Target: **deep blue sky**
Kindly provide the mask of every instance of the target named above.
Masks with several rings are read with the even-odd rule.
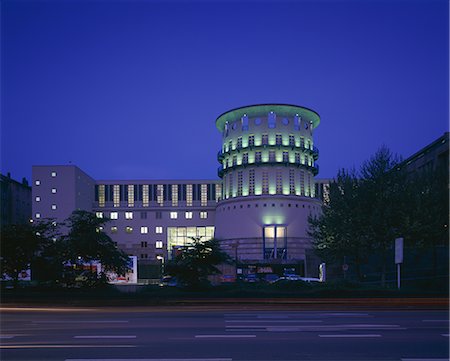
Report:
[[[320,177],[333,177],[339,168],[357,167],[383,144],[403,157],[407,157],[443,134],[448,128],[449,115],[448,0],[274,1],[75,1],[36,1],[2,0],[1,47],[1,172],[11,172],[14,179],[31,178],[31,165],[75,164],[96,179],[168,179],[173,178],[216,179],[216,154],[221,145],[220,135],[215,126],[215,118],[231,108],[258,103],[290,103],[312,108],[321,115],[321,123],[315,133],[315,141],[320,151]]]

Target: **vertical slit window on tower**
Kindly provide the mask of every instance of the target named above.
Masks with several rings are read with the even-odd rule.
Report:
[[[248,164],[248,153],[243,153],[242,163],[244,164]]]
[[[263,171],[262,174],[262,193],[264,194],[268,194],[269,192],[269,184],[268,173],[267,171]]]
[[[254,169],[250,169],[249,172],[249,195],[254,195],[255,193],[255,171]]]
[[[289,136],[289,146],[294,147],[295,145],[295,136],[291,134]]]
[[[304,195],[305,194],[304,171],[300,171],[300,189],[301,195]]]
[[[262,145],[268,145],[268,134],[262,134]]]
[[[275,153],[276,155],[275,151],[271,150],[270,152],[269,150],[269,162],[275,162]]]
[[[282,174],[281,170],[277,170],[276,173],[276,194],[282,194]]]
[[[238,187],[237,191],[237,195],[240,196],[242,196],[243,177],[242,171],[238,171],[238,183],[237,187]]]
[[[276,145],[282,145],[282,134],[276,134]]]
[[[245,114],[244,114],[241,119],[242,125],[242,130],[247,130],[249,129],[248,120],[248,116]]]
[[[286,151],[284,151],[283,154],[283,162],[287,163],[288,161],[289,163],[289,153]]]
[[[230,196],[233,197],[235,196],[233,192],[233,175],[231,172],[228,176],[229,184],[228,191]]]
[[[237,149],[241,149],[242,147],[242,137],[238,137],[237,140]]]
[[[295,173],[294,169],[289,169],[289,194],[295,194]]]
[[[301,116],[300,118],[298,114],[296,114],[294,118],[294,129],[296,130],[300,130],[300,126]]]
[[[233,150],[233,144],[232,140],[229,140],[229,151]]]
[[[215,201],[217,202],[221,199],[222,195],[221,196],[222,192],[222,188],[221,184],[215,184]]]

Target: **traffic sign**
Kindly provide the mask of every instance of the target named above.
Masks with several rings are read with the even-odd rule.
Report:
[[[403,238],[399,238],[395,239],[395,263],[398,264],[403,263]]]

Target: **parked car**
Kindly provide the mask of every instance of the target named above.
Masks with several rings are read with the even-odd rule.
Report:
[[[174,277],[169,275],[167,276],[163,276],[161,280],[160,285],[161,286],[177,287],[178,286],[178,282],[176,278],[177,277]]]
[[[276,274],[265,274],[264,278],[263,279],[265,282],[272,283],[277,281],[280,277]]]
[[[243,277],[243,281],[246,282],[252,283],[259,282],[259,279],[256,274],[248,274]]]

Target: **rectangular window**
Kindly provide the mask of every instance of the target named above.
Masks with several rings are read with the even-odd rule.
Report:
[[[178,194],[179,188],[178,184],[173,184],[172,186],[171,184],[172,194],[172,205],[173,207],[177,207],[178,205]]]
[[[276,173],[276,193],[278,194],[282,194],[282,172],[279,170],[277,170]]]
[[[249,171],[249,195],[254,195],[255,193],[255,171],[256,170],[252,169],[250,170]]]
[[[52,204],[51,208],[52,210],[56,210],[57,208],[56,204]]]
[[[200,202],[201,200],[201,206],[207,206],[207,186],[206,184],[202,184],[200,188],[201,197]]]
[[[162,212],[160,211],[156,211],[155,214],[155,218],[157,219],[161,219],[162,217]]]
[[[193,215],[193,212],[189,211],[190,212],[185,212],[185,218],[188,219],[192,219]]]
[[[41,199],[40,196],[36,196],[35,199],[36,202],[40,202]]]
[[[237,156],[235,155],[233,155],[232,160],[232,165],[235,166],[237,165]]]
[[[295,130],[299,130],[300,128],[300,119],[301,119],[297,113],[294,118],[294,128]]]
[[[200,212],[200,218],[203,219],[207,219],[208,217],[208,213],[204,211]]]
[[[282,134],[276,134],[276,145],[282,145]]]
[[[140,211],[140,219],[147,219],[147,212],[145,211]]]
[[[146,241],[141,241],[141,246],[142,248],[146,248],[148,246],[148,242]]]
[[[249,128],[248,116],[245,114],[244,114],[241,119],[242,125],[242,130],[248,130]]]
[[[242,171],[238,171],[238,173],[237,178],[238,176],[237,183],[238,181],[237,188],[237,194],[238,196],[242,196],[243,177]]]
[[[96,217],[99,218],[103,218],[103,212],[96,212]]]
[[[222,195],[221,192],[222,194],[222,185],[220,184],[216,184],[215,187],[215,201],[217,202],[221,199]]]
[[[295,162],[296,164],[300,164],[300,154],[299,152],[295,152]]]
[[[35,216],[35,218],[40,218],[41,216],[41,214],[40,213],[36,213]]]
[[[253,135],[249,135],[248,140],[248,145],[249,147],[253,147],[255,144],[255,136]]]
[[[125,212],[125,219],[133,219],[133,212]]]
[[[133,228],[129,226],[128,225],[125,229],[126,233],[130,233],[129,234],[133,232]]]
[[[186,205],[188,206],[192,206],[193,202],[193,186],[192,184],[188,184],[186,187]]]
[[[229,140],[229,151],[230,151],[235,148],[233,148],[233,144],[232,140]]]
[[[99,185],[98,188],[99,203],[99,207],[105,207],[105,185]],[[56,188],[55,191],[56,193]]]
[[[120,185],[114,185],[113,188],[113,206],[115,207],[119,207],[120,205]]]
[[[118,219],[118,212],[111,212],[110,215],[110,219]]]
[[[117,233],[118,228],[116,227],[118,226],[112,226],[111,229],[111,233]]]
[[[156,241],[155,246],[155,248],[160,249],[164,248],[163,247],[163,242],[161,241]]]
[[[177,212],[170,212],[170,218],[173,219],[177,219]]]
[[[295,194],[295,170],[293,169],[289,169],[289,194]]]
[[[256,153],[255,151],[255,162],[257,163],[261,162],[262,156],[262,155],[261,151],[257,151]]]
[[[231,172],[228,176],[229,185],[228,190],[230,197],[233,197],[234,196],[233,191],[233,175]]]
[[[164,189],[163,185],[157,185],[157,204],[161,206],[163,206],[164,202]]]
[[[57,193],[57,189],[56,188],[52,188],[51,191],[52,194],[56,194]]]
[[[242,147],[242,137],[238,137],[237,140],[237,149],[241,149]]]
[[[289,161],[289,153],[287,152],[283,152],[283,162],[288,163]]]
[[[248,153],[244,153],[243,156],[242,161],[244,165],[247,164],[248,164]]]
[[[295,136],[291,134],[289,136],[289,146],[294,147],[295,145]]]
[[[40,180],[36,180],[35,183],[36,186],[39,186],[41,184]]]
[[[275,151],[271,150],[269,152],[269,162],[275,162],[275,155],[276,155]]]
[[[52,172],[51,173],[51,177],[56,177],[57,175],[58,174],[54,171]]]
[[[304,175],[304,171],[300,171],[300,189],[301,195],[304,195],[305,194],[305,190]]]
[[[133,185],[128,185],[128,207],[134,207],[135,191],[135,186]]]
[[[263,245],[264,259],[287,259],[287,251],[286,226],[264,226],[263,229]]]
[[[148,232],[148,227],[146,226],[141,226],[141,234],[147,234]]]
[[[263,171],[262,174],[262,193],[264,194],[268,194],[269,192],[269,188],[268,173],[267,171]]]
[[[156,226],[155,229],[155,233],[158,234],[162,234],[163,232],[163,227],[159,226]]]
[[[268,145],[268,134],[262,134],[262,145]]]
[[[142,190],[142,197],[143,207],[148,207],[149,205],[149,185],[143,185]]]

